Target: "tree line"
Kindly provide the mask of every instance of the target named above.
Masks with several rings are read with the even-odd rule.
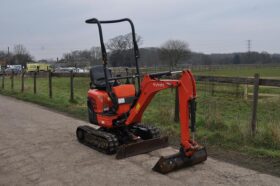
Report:
[[[12,65],[21,65],[25,67],[27,62],[33,61],[34,58],[32,56],[26,48],[21,44],[18,44],[14,46],[12,51],[10,52],[11,51],[4,52],[6,51],[0,51],[0,64],[1,66]]]
[[[139,65],[144,67],[165,66],[169,66],[171,69],[179,65],[185,65],[189,64],[196,65],[207,65],[230,64],[265,64],[276,63],[280,64],[280,54],[270,54],[266,52],[243,52],[223,54],[205,54],[191,51],[187,42],[182,40],[168,40],[159,47],[140,47],[140,54]],[[130,67],[135,65],[134,61],[133,46],[131,33],[120,35],[109,40],[106,44],[109,66],[117,67],[121,66]],[[77,67],[82,68],[102,64],[101,53],[100,47],[93,47],[89,49],[73,51],[63,54],[62,58],[56,61],[54,60],[40,60],[44,62],[52,62],[54,66],[58,66]],[[19,44],[14,46],[13,51],[8,54],[4,51],[0,51],[0,62],[6,61],[6,64],[20,64],[26,67],[26,63],[30,62],[34,59],[23,45]],[[139,46],[143,44],[142,36],[136,35],[136,39]]]

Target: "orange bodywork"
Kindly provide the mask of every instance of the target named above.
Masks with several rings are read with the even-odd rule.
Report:
[[[126,85],[121,85],[113,87],[112,88],[113,93],[115,94],[118,99],[119,103],[118,109],[117,110],[117,114],[119,115],[125,113],[129,111],[131,105],[129,104],[124,104],[122,103],[123,99],[131,97],[134,97],[136,92],[135,90],[135,86],[132,84],[124,84]]]
[[[112,101],[109,96],[107,92],[105,90],[91,89],[88,92],[88,97],[92,104],[94,110],[97,115],[98,126],[99,125],[108,128],[112,128],[113,126],[113,120],[117,119],[120,115],[129,111],[131,105],[129,104],[124,103],[124,104],[120,103],[117,110],[115,115],[107,115],[103,113],[107,111],[108,111],[111,106],[112,108]],[[130,84],[126,84],[128,85],[121,85],[113,87],[112,88],[113,93],[116,95],[117,99],[121,101],[126,98],[135,96],[135,89],[134,85]]]
[[[144,112],[151,101],[155,94],[162,90],[174,87],[178,87],[179,101],[180,116],[181,138],[181,144],[185,151],[186,155],[191,156],[197,147],[197,143],[190,139],[190,128],[189,130],[190,122],[190,118],[189,103],[191,100],[196,98],[196,90],[195,81],[193,76],[191,72],[187,70],[182,72],[181,77],[177,80],[152,79],[149,75],[145,75],[141,83],[141,93],[133,107],[131,109],[131,104],[123,103],[121,99],[130,97],[135,96],[135,89],[134,85],[130,84],[121,85],[112,87],[112,91],[118,99],[119,105],[115,115],[105,115],[102,113],[108,109],[112,106],[112,102],[106,91],[93,89],[88,91],[88,96],[93,103],[94,101],[94,110],[97,114],[98,125],[109,128],[113,128],[113,121],[117,118],[124,113],[130,113],[125,121],[125,125],[131,125],[137,123],[141,123],[142,117]]]
[[[90,100],[93,106],[94,111],[98,114],[100,114],[109,109],[112,105],[111,99],[110,98],[105,90],[91,89],[88,92],[88,97]]]

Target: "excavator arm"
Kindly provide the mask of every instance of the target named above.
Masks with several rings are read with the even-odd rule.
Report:
[[[196,91],[195,82],[193,77],[190,71],[182,71],[182,74],[179,80],[160,80],[156,78],[153,78],[149,75],[144,76],[141,86],[141,93],[139,98],[135,106],[131,109],[130,114],[125,123],[126,125],[130,125],[136,123],[140,123],[144,112],[151,101],[155,95],[157,93],[163,90],[170,88],[178,87],[179,99],[180,120],[181,134],[181,145],[187,150],[194,148],[192,144],[190,138],[190,130],[189,130],[191,113],[194,113],[194,111],[190,112],[190,108],[195,108],[190,106],[195,99],[196,95]]]
[[[190,71],[186,70],[181,72],[181,77],[177,80],[160,80],[157,76],[152,74],[148,75],[145,75],[141,84],[141,93],[137,101],[137,102],[131,110],[128,118],[125,123],[126,125],[130,125],[141,122],[142,116],[147,107],[155,95],[157,93],[165,89],[177,87],[179,95],[179,102],[180,124],[181,135],[180,137],[181,147],[179,153],[171,156],[166,157],[162,157],[157,163],[154,168],[154,170],[163,173],[167,173],[176,169],[183,167],[188,166],[199,163],[206,160],[207,154],[205,148],[200,146],[191,138],[190,131],[193,132],[195,131],[195,109],[196,87],[194,77]],[[164,75],[159,73],[158,77]],[[173,72],[169,72],[170,74]]]

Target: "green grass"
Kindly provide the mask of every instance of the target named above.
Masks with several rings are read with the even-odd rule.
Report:
[[[240,67],[242,68],[225,69],[211,70],[194,70],[193,72],[197,75],[211,75],[218,76],[237,77],[253,77],[255,73],[259,73],[261,77],[265,78],[269,78],[271,77],[276,78],[280,78],[280,67],[276,67],[272,68],[273,67],[252,68],[244,67],[245,68]]]
[[[198,92],[199,97],[197,99],[198,104],[197,111],[197,140],[207,146],[212,145],[245,153],[256,156],[263,156],[267,157],[280,158],[280,118],[279,114],[280,110],[279,106],[280,102],[279,98],[271,100],[260,100],[259,104],[257,130],[255,137],[251,135],[250,127],[251,107],[251,101],[245,101],[234,96],[220,96],[222,95],[212,96],[210,94],[203,92]],[[174,95],[168,90],[157,95],[149,107],[144,115],[144,122],[151,123],[162,129],[166,134],[174,136],[180,136],[179,123],[173,122],[174,114]]]
[[[14,80],[14,90],[11,90],[11,82],[9,78],[5,78],[5,89],[0,89],[0,93],[5,95],[9,95],[23,100],[28,101],[56,109],[60,111],[66,112],[74,116],[83,119],[87,119],[86,101],[85,103],[89,80],[86,78],[76,78],[74,81],[75,86],[74,91],[75,92],[74,97],[74,101],[72,104],[70,101],[70,82],[69,78],[53,78],[53,98],[51,99],[49,98],[48,85],[48,78],[37,78],[37,92],[38,93],[34,94],[33,89],[33,78],[25,78],[25,84],[24,93],[21,93],[21,86],[20,77],[16,76]]]
[[[223,84],[214,84],[214,94],[212,94],[212,84],[197,83],[198,94],[197,103],[198,101],[197,114],[197,140],[204,145],[233,150],[255,156],[265,157],[280,158],[280,99],[278,95],[280,94],[280,88],[260,87],[260,97],[258,109],[257,132],[255,136],[251,136],[250,125],[252,101],[250,93],[247,100],[243,99],[244,91],[245,86],[241,85],[240,86]],[[53,99],[48,98],[48,78],[37,78],[37,95],[33,93],[33,78],[25,78],[25,89],[23,94],[20,91],[21,82],[19,77],[15,77],[14,86],[14,91],[11,90],[10,79],[5,78],[5,90],[0,89],[0,93],[49,107],[64,112],[68,113],[80,119],[87,120],[86,98],[89,85],[89,78],[74,78],[74,102],[70,102],[70,78],[53,78]],[[176,138],[180,137],[180,124],[173,121],[174,115],[174,104],[175,90],[165,90],[156,95],[144,114],[143,122],[152,124],[160,128],[162,132]],[[203,73],[209,75],[242,76],[252,76],[257,70],[263,76],[271,77],[272,76],[279,77],[280,73],[279,69],[270,68],[250,69],[238,70],[238,75],[235,69],[212,72],[205,72]],[[271,93],[277,96],[261,96],[268,93]],[[248,92],[252,93],[252,87],[248,86]]]

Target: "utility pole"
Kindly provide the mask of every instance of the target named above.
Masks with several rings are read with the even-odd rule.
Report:
[[[248,63],[251,63],[250,55],[251,51],[251,43],[252,45],[251,40],[247,40],[248,56]]]
[[[8,45],[8,52],[6,60],[5,69],[7,66],[7,65],[10,61],[9,62],[10,56],[10,50]]]
[[[248,53],[250,53],[251,49],[251,40],[247,40]]]

